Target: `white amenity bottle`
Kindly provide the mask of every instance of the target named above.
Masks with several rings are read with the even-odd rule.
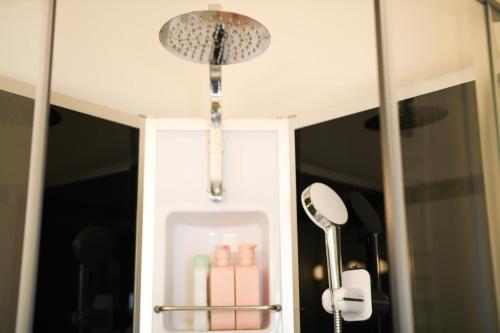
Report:
[[[201,255],[195,255],[193,258],[193,306],[207,306],[208,302],[208,279],[210,260],[209,256]],[[193,311],[193,331],[208,331],[209,329],[208,311]]]

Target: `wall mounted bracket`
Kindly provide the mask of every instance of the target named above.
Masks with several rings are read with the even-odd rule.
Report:
[[[323,307],[328,313],[333,314],[335,310],[341,312],[342,318],[346,321],[361,321],[369,319],[372,313],[371,285],[369,273],[363,269],[358,269],[354,270],[344,271],[342,274],[342,287],[338,289],[333,290],[333,298],[331,289],[326,289],[322,296],[322,303]]]

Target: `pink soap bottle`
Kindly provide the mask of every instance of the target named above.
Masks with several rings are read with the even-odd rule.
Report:
[[[260,297],[261,293],[260,286],[260,276],[259,269],[255,264],[255,244],[243,244],[239,246],[239,251],[238,256],[239,260],[238,264],[235,268],[236,302],[236,306],[249,306],[260,305],[261,302]],[[260,311],[236,311],[236,330],[255,329],[260,329],[262,324],[262,320]]]
[[[235,273],[234,266],[230,264],[231,258],[230,245],[219,245],[215,247],[215,265],[211,266],[210,271],[209,283],[210,289],[210,305],[215,306],[235,306]],[[210,324],[211,330],[235,330],[235,311],[211,311],[210,316]]]

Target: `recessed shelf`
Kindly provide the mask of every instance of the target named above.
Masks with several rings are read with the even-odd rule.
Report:
[[[196,255],[209,255],[213,263],[213,252],[216,245],[221,244],[227,244],[231,246],[233,263],[237,262],[236,257],[238,244],[251,243],[257,244],[256,253],[256,265],[260,268],[261,288],[261,304],[269,304],[269,221],[267,216],[264,212],[252,211],[227,211],[225,212],[172,212],[165,217],[164,222],[165,228],[160,232],[164,234],[165,243],[164,256],[164,278],[160,280],[164,283],[163,298],[163,304],[173,304],[189,307],[193,299],[192,257]],[[192,330],[192,312],[186,311],[169,311],[162,317],[162,326],[170,332],[187,331]],[[263,329],[269,325],[269,314],[263,313]]]

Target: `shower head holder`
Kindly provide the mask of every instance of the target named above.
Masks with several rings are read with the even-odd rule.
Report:
[[[322,305],[325,311],[331,314],[333,314],[335,310],[340,311],[342,318],[346,321],[362,321],[367,320],[371,317],[372,311],[371,281],[369,273],[363,269],[355,269],[342,272],[342,287],[334,290],[328,289],[325,290],[322,295]]]
[[[208,197],[215,202],[219,202],[223,200],[225,194],[222,177],[222,155],[223,151],[221,121],[221,66],[243,62],[253,59],[265,51],[270,43],[270,35],[268,30],[259,22],[247,16],[235,13],[209,9],[204,11],[194,11],[177,16],[171,19],[162,26],[159,33],[159,38],[163,47],[177,56],[189,61],[210,65],[210,101],[211,105],[209,135],[209,174]]]

